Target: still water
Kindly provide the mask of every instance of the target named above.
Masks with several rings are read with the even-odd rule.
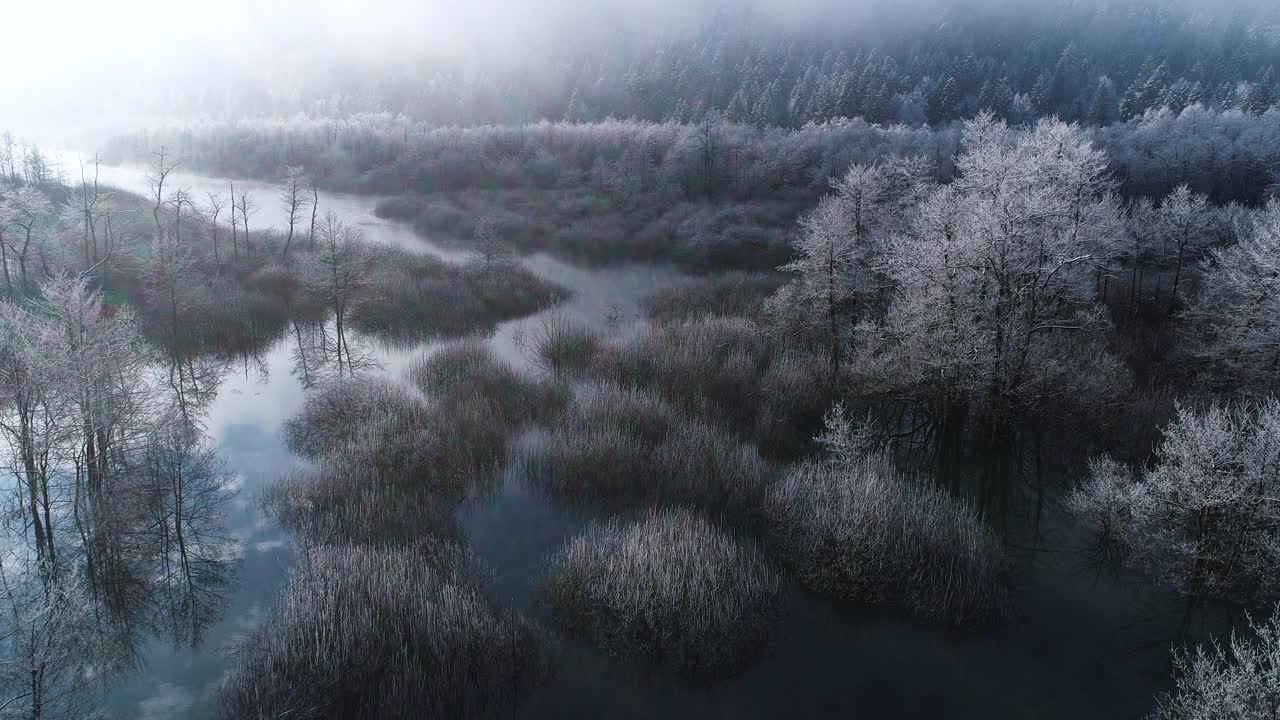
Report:
[[[1051,502],[1035,535],[1015,549],[1018,567],[1010,617],[978,633],[950,633],[892,618],[834,608],[793,589],[788,592],[786,621],[772,655],[731,682],[714,690],[690,690],[668,679],[645,675],[570,644],[554,681],[534,696],[522,714],[529,717],[654,717],[741,718],[851,716],[869,718],[1136,718],[1151,710],[1153,692],[1169,687],[1169,643],[1177,638],[1183,606],[1132,578],[1117,578],[1090,568],[1077,549],[1082,543]],[[235,641],[267,612],[293,561],[289,538],[257,506],[263,488],[299,463],[284,446],[280,428],[300,407],[306,392],[294,369],[292,337],[284,337],[258,357],[234,367],[223,382],[206,420],[210,437],[238,475],[238,492],[227,527],[240,542],[242,563],[223,616],[199,648],[178,648],[158,640],[145,649],[143,668],[110,691],[109,710],[116,718],[207,718],[214,712],[212,697],[225,674]],[[494,569],[496,598],[533,616],[544,617],[535,592],[545,559],[592,519],[581,512],[553,504],[511,476],[500,493],[463,508],[461,520],[472,548]],[[569,289],[574,295],[555,311],[603,331],[618,331],[639,315],[641,299],[652,291],[681,281],[672,268],[643,266],[584,269],[540,253],[522,260],[530,270]],[[466,254],[419,236],[409,225],[376,218],[374,197],[321,193],[321,212],[331,210],[362,229],[365,238],[460,262]],[[545,318],[537,315],[499,325],[489,340],[500,355],[530,371],[524,346]],[[260,207],[250,229],[280,228],[285,222],[275,186],[237,179],[236,190],[253,192]],[[389,348],[368,340],[362,343],[383,371],[395,375],[438,343]],[[101,182],[144,195],[149,191],[143,167],[102,167]],[[203,200],[208,192],[229,194],[229,180],[177,172],[169,182]],[[63,155],[63,169],[78,178],[78,163]]]

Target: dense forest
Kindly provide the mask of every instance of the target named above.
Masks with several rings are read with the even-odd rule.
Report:
[[[1187,2],[1071,2],[1045,6],[1005,0],[965,0],[949,4],[907,3],[904,10],[850,18],[838,11],[800,25],[781,23],[770,14],[726,6],[693,23],[662,28],[613,28],[603,19],[604,40],[541,46],[538,62],[517,64],[479,57],[453,62],[379,63],[343,57],[328,60],[332,73],[289,67],[286,85],[255,77],[233,87],[178,88],[170,101],[190,113],[225,118],[259,114],[339,117],[362,112],[384,112],[435,125],[509,124],[543,120],[585,122],[610,118],[688,122],[714,111],[737,123],[791,128],[841,117],[861,117],[872,123],[942,124],[989,110],[1018,123],[1046,115],[1098,125],[1135,118],[1156,107],[1177,111],[1194,104],[1260,115],[1280,100],[1280,43],[1276,37],[1277,10],[1264,3],[1229,3],[1213,12]]]
[[[1177,1],[1024,3],[962,1],[823,25],[721,7],[668,27],[565,44],[518,73],[496,59],[377,67],[334,56],[340,75],[263,73],[259,80],[166,93],[167,115],[115,133],[78,156],[0,133],[0,465],[6,479],[0,527],[0,718],[182,717],[275,718],[819,716],[1269,718],[1280,705],[1280,399],[1280,86],[1276,8],[1242,3],[1219,9]]]

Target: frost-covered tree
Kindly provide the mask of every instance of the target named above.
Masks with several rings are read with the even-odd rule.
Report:
[[[181,243],[177,232],[159,237],[153,244],[151,253],[144,271],[145,291],[152,306],[164,309],[166,319],[169,348],[176,356],[181,350],[184,326],[183,320],[190,306],[187,295],[192,289],[190,274],[194,261],[194,255],[190,247]]]
[[[1273,201],[1248,223],[1238,244],[1211,252],[1203,274],[1201,291],[1184,313],[1187,331],[1191,334],[1191,350],[1212,366],[1214,378],[1223,385],[1266,392],[1275,388],[1276,373],[1280,368],[1280,201]]]
[[[1077,126],[1046,120],[1029,129],[1014,129],[986,112],[965,126],[962,152],[956,162],[960,176],[950,185],[938,188],[922,205],[912,228],[892,243],[888,265],[896,289],[878,351],[893,364],[896,379],[931,383],[944,395],[967,398],[990,406],[999,419],[1010,406],[1033,407],[1047,397],[1080,390],[1082,365],[1097,375],[1087,382],[1106,380],[1116,372],[1115,363],[1089,341],[1106,322],[1097,301],[1098,268],[1116,253],[1121,219],[1104,156]]]
[[[1280,573],[1275,572],[1280,556],[1280,401],[1271,398],[1255,406],[1213,406],[1199,413],[1184,407],[1166,430],[1154,464],[1137,472],[1105,457],[1090,464],[1090,478],[1070,495],[1066,504],[1077,515],[1093,524],[1112,549],[1129,562],[1192,596],[1249,600],[1274,597],[1280,589]]]
[[[1175,690],[1158,698],[1156,710],[1150,715],[1151,720],[1250,720],[1275,717],[1280,710],[1280,609],[1274,609],[1271,619],[1264,623],[1254,623],[1251,619],[1249,632],[1245,634],[1233,632],[1229,642],[1225,647],[1215,642],[1211,647],[1197,646],[1194,651],[1176,649],[1173,654],[1174,671],[1177,677]]]
[[[831,462],[844,466],[849,466],[868,456],[877,454],[884,450],[883,444],[878,441],[875,424],[871,416],[860,422],[855,423],[842,403],[837,402],[824,417],[824,429],[815,439],[824,450]]]
[[[16,262],[21,292],[28,293],[34,289],[29,277],[30,252],[41,242],[44,228],[52,219],[53,206],[41,191],[29,186],[18,189],[0,203],[0,226],[7,227],[6,239],[0,238],[0,245],[8,244],[4,259],[7,279],[8,252],[12,251]]]
[[[867,315],[869,303],[877,298],[886,286],[884,267],[887,238],[905,223],[927,182],[922,159],[892,157],[871,165],[854,164],[832,186],[836,192],[820,199],[817,207],[800,220],[801,231],[794,244],[796,258],[780,269],[797,274],[797,280],[770,300],[770,309],[777,318],[804,318],[803,322],[813,328],[822,328],[828,343],[832,381],[839,376],[849,316]]]
[[[60,336],[59,354],[60,390],[73,406],[79,436],[76,445],[77,462],[83,469],[83,486],[77,496],[86,508],[93,508],[104,499],[114,478],[121,472],[121,449],[133,443],[144,427],[148,397],[155,390],[149,384],[151,376],[147,371],[148,355],[129,312],[119,309],[107,312],[101,292],[90,288],[82,277],[52,279],[41,287],[41,313],[53,321]]]
[[[1182,281],[1184,265],[1189,255],[1199,252],[1211,237],[1212,225],[1217,218],[1209,210],[1208,197],[1192,192],[1188,185],[1184,184],[1177,187],[1161,204],[1154,218],[1167,255],[1174,262],[1175,270],[1170,301],[1176,303]]]
[[[67,428],[60,410],[62,403],[59,391],[62,378],[59,363],[61,352],[60,335],[53,324],[23,307],[7,301],[0,303],[0,436],[6,441],[8,457],[12,458],[12,472],[20,484],[23,513],[32,532],[37,560],[47,574],[55,565],[54,513],[50,480],[56,458],[56,448]]]
[[[799,275],[795,282],[779,291],[770,301],[770,311],[776,317],[803,317],[804,321],[816,328],[825,326],[829,354],[832,383],[840,374],[843,338],[843,306],[864,289],[869,279],[861,271],[865,266],[861,254],[866,248],[854,244],[850,218],[841,199],[836,194],[822,197],[817,206],[802,218],[800,224],[801,232],[795,244],[797,258],[780,269]]]
[[[3,631],[0,635],[0,710],[5,717],[47,720],[76,720],[97,716],[96,702],[102,674],[110,660],[98,626],[86,584],[69,579],[52,585],[41,573],[39,563],[26,555],[23,548],[6,547],[0,566],[0,614]]]

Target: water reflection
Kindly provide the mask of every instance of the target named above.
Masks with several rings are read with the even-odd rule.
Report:
[[[209,596],[182,592],[181,582],[166,582],[164,614],[121,602],[117,608],[134,607],[134,615],[102,616],[116,626],[104,625],[96,637],[117,637],[118,652],[142,670],[116,679],[107,698],[107,711],[120,718],[211,717],[212,699],[238,640],[255,626],[272,603],[294,559],[289,536],[260,509],[260,498],[265,486],[299,468],[301,463],[284,447],[280,429],[299,409],[308,390],[336,378],[375,372],[399,376],[419,357],[434,353],[441,340],[394,343],[348,330],[340,344],[332,319],[325,322],[289,322],[278,337],[258,339],[252,347],[222,356],[187,356],[161,363],[158,370],[178,406],[205,432],[224,461],[237,494],[222,505],[224,524],[221,535],[229,540],[238,572],[234,583],[222,583],[221,615],[207,614]],[[523,339],[532,336],[549,313],[561,313],[601,331],[626,324],[641,315],[640,301],[652,290],[679,282],[681,276],[670,268],[641,266],[585,271],[541,253],[524,259],[523,265],[538,276],[564,286],[573,293],[559,308],[497,325],[489,341],[499,356],[528,372],[535,372]],[[454,263],[470,258],[467,252],[439,246],[420,238],[409,226],[374,217],[375,198],[321,193],[321,206],[362,229],[365,240],[428,253]],[[277,190],[269,184],[235,180],[237,193],[247,191],[259,197],[256,229],[283,227],[284,215],[273,203]],[[102,182],[144,195],[148,189],[143,167],[102,167]],[[228,181],[177,172],[171,181],[197,195],[227,192]],[[179,632],[153,633],[149,622],[156,617],[173,618],[184,639],[202,639],[199,645],[173,643]],[[169,543],[170,580],[182,580],[182,562]],[[520,496],[496,498],[498,507],[524,507]],[[570,525],[547,521],[544,532],[556,537]],[[197,558],[191,567],[199,578],[214,558]],[[117,583],[122,593],[135,586],[123,578]],[[487,547],[501,546],[499,533]],[[526,578],[512,577],[513,582],[524,586]]]

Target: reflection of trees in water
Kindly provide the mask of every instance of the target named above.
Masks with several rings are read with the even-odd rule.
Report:
[[[355,377],[363,373],[381,368],[374,351],[363,336],[346,330],[339,336],[337,323],[301,323],[294,321],[292,325],[292,340],[291,357],[293,365],[293,374],[306,389],[330,380]]]
[[[83,717],[91,710],[96,694],[114,674],[136,667],[144,637],[161,635],[181,644],[198,642],[222,606],[222,593],[234,570],[233,544],[221,529],[233,478],[203,436],[203,417],[227,363],[190,358],[157,363],[127,312],[109,307],[81,280],[47,282],[39,305],[0,304],[0,436],[5,441],[3,469],[17,481],[5,507],[0,577],[0,717]]]
[[[173,400],[183,422],[194,427],[198,426],[210,403],[215,399],[222,380],[231,364],[227,361],[211,357],[187,357],[168,361],[167,383],[173,395]]]
[[[142,514],[155,541],[148,553],[151,559],[154,601],[166,617],[166,628],[178,643],[198,644],[205,628],[218,617],[223,601],[222,592],[234,567],[231,539],[223,532],[223,509],[231,496],[228,490],[234,478],[219,455],[201,443],[201,437],[189,426],[181,422],[157,427],[151,434],[136,471],[143,485],[142,495],[146,502]]]

